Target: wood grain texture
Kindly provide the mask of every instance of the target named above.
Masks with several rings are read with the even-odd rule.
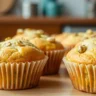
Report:
[[[15,15],[11,16],[10,15],[8,16],[4,16],[0,17],[0,23],[2,24],[6,24],[4,23],[9,24],[35,24],[33,25],[38,24],[48,24],[63,25],[84,25],[82,26],[86,25],[84,26],[89,25],[96,25],[96,18],[81,18],[77,17],[79,18],[67,17],[57,17],[53,18],[43,17],[33,17],[26,19],[22,18],[24,17],[18,16],[13,16]]]
[[[59,74],[51,76],[42,76],[40,82],[39,86],[36,88],[31,89],[23,90],[12,91],[0,90],[0,96],[3,96],[1,95],[6,96],[96,96],[95,94],[91,94],[78,91],[79,90],[74,89],[72,85],[67,72],[63,64],[60,69]]]

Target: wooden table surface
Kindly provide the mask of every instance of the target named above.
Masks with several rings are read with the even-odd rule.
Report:
[[[72,85],[67,72],[64,66],[62,65],[60,69],[60,71],[58,75],[51,76],[47,76],[41,77],[40,83],[38,87],[36,88],[24,90],[11,91],[5,90],[0,90],[0,96],[96,96],[95,94],[90,94],[78,91],[79,90],[74,89]]]

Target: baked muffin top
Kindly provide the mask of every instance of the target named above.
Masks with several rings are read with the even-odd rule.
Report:
[[[55,41],[62,42],[62,39],[63,41],[66,37],[67,39],[67,35],[68,36],[73,33],[63,32],[65,33],[54,35],[53,37],[57,40]]]
[[[70,51],[68,53],[66,56],[66,58],[70,61],[81,64],[96,64],[96,38],[89,38],[91,39],[87,39],[83,41],[78,44]]]
[[[25,29],[24,30],[24,35],[31,39],[32,38],[39,37],[44,34],[44,31],[42,30],[38,30],[27,28]]]
[[[82,35],[85,33],[73,33],[68,36],[62,41],[62,45],[66,46],[64,47],[70,46],[74,46],[79,42],[82,40]]]
[[[85,39],[86,39],[94,37],[96,37],[96,32],[91,30],[92,29],[88,29],[82,36],[83,41]]]
[[[22,31],[24,32],[22,33],[23,32],[19,32],[17,30],[17,34],[18,33],[17,36],[13,37],[16,39],[17,38],[18,39],[19,38],[23,38],[27,39],[33,44],[40,49],[44,51],[55,50],[64,49],[64,48],[60,43],[56,41],[54,37],[51,37],[47,35],[46,36],[42,30],[40,30],[26,29]]]
[[[39,37],[44,34],[44,31],[42,30],[38,30],[27,28],[25,29],[18,29],[16,34],[13,38],[17,39],[20,38],[28,39],[32,39],[36,37]]]
[[[17,29],[16,35],[12,38],[15,39],[22,39],[20,38],[24,39],[26,39],[28,38],[24,36],[24,30],[22,29]]]
[[[92,37],[96,37],[96,32],[95,32],[90,29],[89,28],[86,32],[82,32],[74,33],[75,32],[71,33],[67,33],[67,32],[60,34],[56,36],[55,37],[58,42],[62,42],[60,43],[65,47],[74,46],[79,42]]]
[[[61,44],[54,39],[56,38],[50,37],[45,36],[47,35],[43,35],[43,36],[38,38],[38,37],[30,40],[30,42],[36,46],[37,47],[44,51],[57,50],[61,50],[65,48],[61,45],[63,44]]]
[[[18,40],[13,39],[5,41],[4,41],[0,43],[0,62],[28,62],[38,60],[43,59],[45,55],[44,56],[44,52],[43,52],[39,49],[33,45],[33,44],[26,40]]]

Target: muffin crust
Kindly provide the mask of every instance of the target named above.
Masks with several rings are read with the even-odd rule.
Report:
[[[11,39],[11,40],[4,41],[0,43],[0,62],[26,62],[38,60],[43,59],[45,55],[44,54],[43,52],[33,45],[33,44],[26,40],[15,40]]]
[[[69,61],[70,61],[81,64],[96,64],[96,38],[89,38],[91,39],[87,39],[82,42],[81,42],[78,44],[69,52],[68,53],[66,57]]]

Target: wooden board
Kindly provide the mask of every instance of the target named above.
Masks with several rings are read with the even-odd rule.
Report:
[[[74,89],[72,85],[66,70],[64,66],[62,64],[59,74],[52,76],[43,76],[40,81],[40,83],[38,87],[33,89],[22,90],[12,91],[0,90],[0,96],[96,96],[95,94],[91,94],[78,91],[79,90]]]

